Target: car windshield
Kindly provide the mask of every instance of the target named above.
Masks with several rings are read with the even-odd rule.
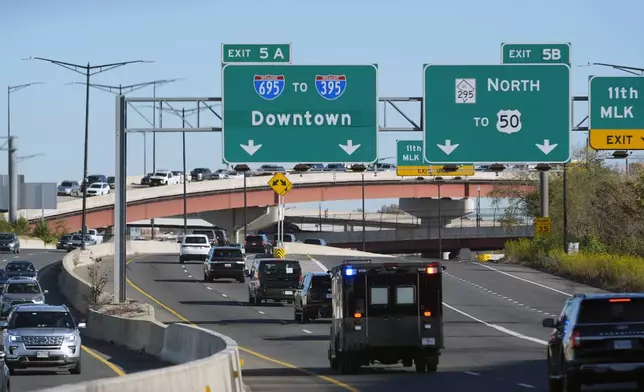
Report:
[[[62,187],[70,187],[72,186],[72,182],[68,181],[63,181],[61,184]]]
[[[213,254],[213,258],[243,258],[243,255],[240,249],[215,249],[214,253]]]
[[[14,238],[12,234],[0,234],[0,240],[13,240],[13,238]]]
[[[35,312],[21,311],[19,312],[15,312],[10,322],[9,329],[26,328],[62,328],[71,329],[75,328],[74,320],[68,312]]]
[[[89,176],[88,178],[88,182],[91,183],[99,182],[103,179],[102,178],[101,176]]]
[[[17,294],[36,294],[41,292],[40,288],[37,282],[32,282],[34,283],[28,282],[30,283],[12,283],[8,285],[6,289],[6,293]]]
[[[260,242],[264,241],[264,237],[260,236],[247,236],[246,239],[247,243],[248,241],[253,242]]]
[[[69,235],[65,235],[66,236],[62,236],[60,239],[60,241],[68,241],[73,237]]]
[[[184,238],[184,242],[187,244],[207,244],[208,242],[206,238],[202,236],[187,236]]]
[[[11,272],[20,271],[35,271],[34,266],[30,263],[20,263],[14,262],[16,263],[11,263],[7,264],[6,269],[8,271],[13,271]]]
[[[153,176],[158,177],[163,177],[167,176],[168,173],[166,172],[157,172],[153,174]]]

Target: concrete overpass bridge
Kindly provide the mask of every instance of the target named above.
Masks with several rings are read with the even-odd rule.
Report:
[[[361,173],[322,172],[288,175],[294,187],[285,198],[286,203],[361,199],[363,186],[366,199],[388,198],[413,199],[437,198],[439,190],[442,198],[465,199],[479,195],[485,197],[496,187],[523,186],[506,173],[477,172],[475,176],[437,181],[433,178],[413,178],[399,177],[393,172],[365,173],[363,182]],[[221,219],[227,219],[239,224],[243,207],[243,178],[187,183],[187,213],[213,212]],[[133,188],[128,190],[128,221],[183,215],[183,185],[173,185],[153,188]],[[247,177],[247,207],[263,207],[254,212],[255,218],[266,214],[266,207],[277,205],[277,196],[267,185],[268,177]],[[114,222],[114,194],[92,197],[87,200],[87,227],[112,227]],[[69,230],[80,230],[82,199],[61,202],[57,211],[45,211],[44,219],[53,224],[61,223]],[[34,222],[41,217],[40,211],[29,211],[29,219]]]

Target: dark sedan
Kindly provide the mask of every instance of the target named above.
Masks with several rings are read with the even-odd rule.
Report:
[[[56,247],[56,249],[61,250],[70,250],[72,246],[71,239],[72,239],[72,235],[62,235],[57,242]]]
[[[8,280],[9,279],[19,277],[32,278],[36,279],[38,276],[38,271],[32,262],[24,260],[13,260],[6,264],[5,271]]]
[[[1,295],[3,291],[4,293],[4,289],[6,285],[8,279],[6,274],[5,270],[0,269],[0,293]]]

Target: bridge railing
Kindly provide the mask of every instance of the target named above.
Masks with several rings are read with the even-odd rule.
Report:
[[[505,208],[482,208],[463,215],[463,210],[441,210],[439,215],[438,211],[421,211],[411,214],[403,211],[383,212],[365,212],[364,217],[361,211],[356,211],[348,213],[326,213],[320,210],[317,215],[295,216],[286,216],[288,221],[306,231],[336,232],[341,231],[352,231],[361,230],[363,217],[365,221],[366,230],[372,231],[377,230],[389,230],[417,228],[425,227],[430,228],[441,226],[446,228],[501,227],[533,226],[533,217],[517,216],[513,214],[507,214]]]

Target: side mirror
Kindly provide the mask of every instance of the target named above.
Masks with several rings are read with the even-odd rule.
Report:
[[[3,330],[7,328],[8,324],[9,323],[5,320],[1,320],[3,321],[0,321],[0,330]]]
[[[556,323],[554,319],[550,318],[547,318],[542,321],[542,326],[546,328],[556,328]]]
[[[45,294],[49,294],[49,290],[43,290],[44,295]]]
[[[1,351],[0,354],[0,361],[4,361],[6,356],[6,353],[3,351]]]
[[[82,329],[86,328],[86,323],[84,322],[80,322],[77,327],[80,329]]]

